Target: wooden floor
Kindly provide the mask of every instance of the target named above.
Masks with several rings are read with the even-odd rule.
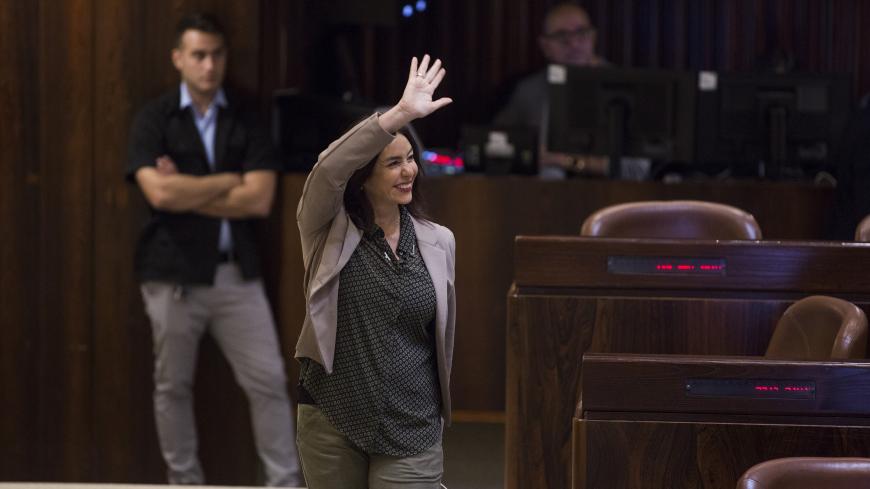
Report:
[[[163,489],[188,487],[192,486],[185,486],[138,484],[100,483],[53,483],[31,482],[0,482],[0,489]],[[205,486],[195,486],[199,489],[226,489],[231,487],[233,489],[263,489],[259,486],[250,487],[242,486]],[[306,489],[304,488],[284,488],[287,489]]]
[[[445,430],[444,439],[445,472],[443,483],[448,489],[504,489],[504,424],[497,422],[475,422],[455,421],[452,425]]]

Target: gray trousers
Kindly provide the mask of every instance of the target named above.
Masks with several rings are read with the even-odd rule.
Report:
[[[237,381],[246,394],[249,402],[256,446],[266,474],[266,483],[271,486],[302,486],[296,447],[292,408],[287,393],[287,383],[274,323],[261,281],[243,281],[237,266],[233,264],[220,264],[217,269],[214,286],[190,286],[182,290],[173,284],[158,282],[144,282],[141,288],[146,310],[152,325],[155,358],[154,381],[154,408],[159,441],[171,484],[203,484],[205,480],[197,454],[197,436],[194,418],[192,388],[199,344],[203,333],[209,331],[231,366]]]
[[[363,452],[332,425],[318,407],[307,404],[298,404],[298,444],[308,489],[438,489],[443,475],[443,459],[442,444],[440,440],[422,453],[407,457],[396,457]]]

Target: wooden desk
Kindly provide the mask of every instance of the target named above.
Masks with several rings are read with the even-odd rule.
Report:
[[[573,424],[573,489],[597,488],[620,489],[733,489],[743,472],[757,463],[775,458],[795,456],[865,456],[870,450],[870,363],[781,361],[754,357],[699,357],[664,355],[585,354],[582,363],[583,376],[581,394]]]
[[[506,481],[509,488],[561,488],[569,486],[570,422],[581,384],[580,358],[585,352],[663,353],[707,355],[763,355],[777,319],[794,300],[817,292],[851,300],[870,311],[870,244],[819,242],[740,242],[641,240],[564,237],[518,237],[515,246],[514,287],[508,297],[506,403]],[[725,275],[617,274],[607,272],[608,257],[631,256],[668,258],[693,257],[725,259]]]

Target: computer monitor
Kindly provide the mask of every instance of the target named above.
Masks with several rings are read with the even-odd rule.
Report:
[[[699,163],[726,165],[739,174],[777,178],[796,178],[830,168],[834,150],[844,131],[852,109],[851,84],[848,75],[772,74],[727,74],[702,71],[699,75],[697,107],[696,156]]]
[[[611,177],[620,178],[622,157],[647,158],[657,162],[691,162],[693,158],[695,99],[695,76],[689,72],[601,67],[581,67],[550,65],[548,69],[549,97],[548,136],[548,150],[565,153],[609,156]]]
[[[285,170],[305,172],[309,171],[317,161],[317,157],[328,145],[351,127],[355,123],[374,113],[376,106],[346,102],[341,99],[327,96],[301,93],[294,89],[278,90],[273,96],[273,141],[282,156]]]

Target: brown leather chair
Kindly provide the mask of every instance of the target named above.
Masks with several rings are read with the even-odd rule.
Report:
[[[778,321],[765,355],[769,358],[797,360],[839,360],[864,358],[866,353],[868,323],[864,312],[852,303],[837,298],[825,296],[810,296],[794,303],[786,310]]]
[[[748,469],[737,483],[737,489],[849,489],[870,488],[870,459],[866,458],[795,457],[770,460],[756,465]]]
[[[586,219],[581,228],[581,236],[625,238],[702,239],[735,240],[758,240],[762,238],[760,227],[752,215],[740,209],[728,205],[710,202],[687,200],[673,201],[643,201],[614,205],[598,210]]]
[[[855,236],[854,240],[861,242],[870,242],[870,214],[863,219],[859,223],[856,228]]]

